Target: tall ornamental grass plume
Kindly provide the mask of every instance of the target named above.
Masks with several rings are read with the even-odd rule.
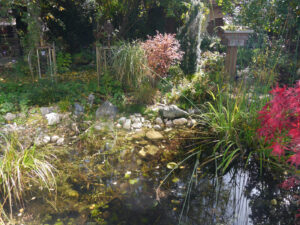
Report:
[[[298,81],[294,87],[280,87],[278,86],[271,91],[272,96],[273,96],[272,100],[267,103],[259,113],[259,119],[261,122],[261,126],[257,131],[259,136],[264,139],[266,144],[269,144],[272,151],[272,154],[279,157],[283,156],[287,157],[287,162],[298,167],[300,164],[300,81]]]
[[[175,34],[162,34],[158,32],[154,37],[148,36],[148,40],[142,43],[142,47],[145,51],[150,69],[154,72],[153,75],[155,79],[159,78],[158,76],[162,77],[166,76],[171,66],[179,63],[182,59],[184,54],[180,49],[180,45],[179,41],[175,39]]]

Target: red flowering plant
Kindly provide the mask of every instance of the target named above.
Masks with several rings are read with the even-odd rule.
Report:
[[[263,138],[264,138],[266,143],[270,144],[270,147],[272,150],[271,154],[281,157],[282,156],[286,156],[289,163],[298,167],[300,164],[300,81],[298,81],[295,87],[277,87],[272,90],[271,93],[273,96],[272,100],[267,103],[259,113],[259,119],[261,122],[261,126],[258,130],[258,135]]]
[[[180,49],[180,45],[179,41],[175,39],[175,34],[160,34],[158,31],[157,34],[153,37],[148,36],[148,40],[142,43],[142,48],[145,50],[148,62],[149,67],[152,69],[154,78],[158,78],[157,75],[162,77],[166,76],[171,66],[181,61],[184,53]]]
[[[258,135],[265,140],[266,143],[269,144],[272,151],[271,154],[280,157],[282,156],[287,157],[287,162],[296,166],[297,169],[300,164],[300,81],[298,81],[294,87],[287,88],[286,86],[281,88],[277,86],[270,92],[273,96],[272,100],[267,103],[259,113],[260,114],[259,119],[261,123],[261,127],[258,130]],[[280,185],[282,189],[289,190],[294,187],[298,187],[300,183],[300,179],[296,175],[288,178]],[[298,213],[296,215],[296,220],[299,221],[300,215],[300,209],[298,209]],[[294,195],[299,199],[298,204],[300,204],[300,195]]]

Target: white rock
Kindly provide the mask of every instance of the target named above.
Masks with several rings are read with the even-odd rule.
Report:
[[[143,117],[141,117],[141,122],[144,123],[145,122],[145,118]]]
[[[170,128],[173,127],[173,122],[171,121],[167,121],[166,123],[166,127]]]
[[[192,119],[193,120],[188,121],[188,125],[187,123],[188,127],[192,127],[196,125],[197,121],[196,123],[196,120]]]
[[[136,117],[132,119],[132,122],[135,123],[140,123],[141,121],[141,119]]]
[[[101,131],[103,128],[104,127],[100,124],[98,124],[94,126],[94,130],[99,131]]]
[[[45,144],[49,143],[51,140],[50,136],[46,135],[42,138],[44,139],[41,141]]]
[[[164,106],[164,107],[160,109],[160,113],[162,114],[164,118],[172,119],[177,118],[184,117],[188,116],[188,113],[185,111],[179,108],[175,105],[171,105],[169,106]]]
[[[162,127],[160,125],[156,124],[156,126],[155,124],[153,128],[157,131],[161,131],[162,129]]]
[[[123,128],[127,130],[130,130],[131,128],[131,120],[130,119],[126,119],[125,123],[123,124]]]
[[[122,126],[125,122],[126,120],[126,117],[122,117],[118,120],[118,124],[119,122]]]
[[[122,126],[119,122],[116,126],[118,129],[122,128]]]
[[[50,113],[45,116],[48,122],[48,125],[54,125],[59,123],[60,121],[60,115],[56,113]]]
[[[142,128],[142,123],[140,122],[136,122],[132,124],[132,126],[134,129],[138,129]]]
[[[55,135],[54,134],[51,138],[51,142],[53,142],[54,143],[55,141],[56,143],[59,138],[59,136]]]
[[[159,117],[158,116],[155,120],[155,123],[159,125],[162,125],[163,124],[163,120]]]
[[[4,117],[7,121],[11,121],[15,119],[16,119],[16,115],[11,113],[7,113]]]
[[[187,124],[188,120],[185,118],[181,118],[179,119],[175,119],[173,120],[173,124],[176,126],[182,126],[186,124]]]
[[[58,139],[56,143],[58,145],[63,145],[64,143],[64,138],[62,137]]]
[[[143,116],[139,113],[135,113],[134,116],[139,117]]]

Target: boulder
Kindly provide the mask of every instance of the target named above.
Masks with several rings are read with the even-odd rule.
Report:
[[[50,114],[46,114],[45,116],[48,122],[48,125],[55,125],[59,123],[60,121],[60,115],[57,113],[48,113]]]
[[[105,117],[114,118],[115,118],[116,115],[118,111],[117,107],[112,104],[111,102],[107,101],[106,101],[97,109],[96,113],[96,117],[97,119]]]
[[[160,113],[164,118],[173,119],[183,117],[187,117],[189,114],[185,111],[179,108],[175,105],[171,105],[169,106],[165,106],[162,108],[160,108]]]

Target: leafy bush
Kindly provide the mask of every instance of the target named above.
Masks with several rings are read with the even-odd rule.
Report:
[[[90,51],[86,50],[82,50],[82,51],[73,55],[72,56],[72,60],[75,65],[86,65],[90,63],[94,60],[95,56]]]
[[[179,84],[178,84],[176,88],[175,86],[169,94],[167,94],[168,100],[171,103],[176,103],[180,104],[181,108],[187,109],[191,107],[193,107],[192,103],[198,105],[203,104],[204,102],[212,99],[210,94],[208,93],[213,92],[214,92],[216,88],[216,84],[209,79],[208,75],[203,75],[199,73],[193,75],[192,79],[188,79],[186,78],[181,80]]]
[[[72,62],[71,55],[68,53],[58,52],[57,57],[56,55],[57,71],[59,73],[64,73],[69,71],[70,69],[71,64]]]
[[[124,89],[127,90],[134,90],[147,78],[150,73],[147,67],[147,59],[144,51],[141,47],[139,43],[122,43],[118,48],[113,50],[112,69],[115,74],[115,78],[121,82]]]
[[[295,87],[291,87],[289,88],[285,87],[281,88],[277,86],[271,92],[273,99],[265,105],[263,109],[258,113],[260,114],[259,118],[261,122],[261,128],[258,129],[258,133],[260,137],[264,139],[266,143],[271,145],[272,153],[273,155],[282,156],[288,155],[288,160],[286,161],[296,165],[296,167],[300,165],[300,100],[300,81],[298,81]]]
[[[152,37],[148,36],[148,40],[142,43],[142,47],[145,51],[147,56],[149,68],[150,67],[154,73],[151,73],[155,79],[166,76],[171,66],[181,61],[184,53],[180,50],[180,46],[179,41],[175,39],[175,34],[161,34],[157,32],[156,36]]]

